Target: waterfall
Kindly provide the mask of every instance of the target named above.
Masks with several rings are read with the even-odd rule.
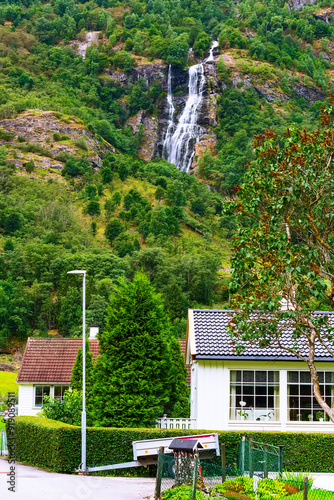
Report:
[[[168,160],[168,156],[169,146],[174,130],[174,115],[175,109],[173,104],[172,93],[172,69],[170,64],[169,66],[168,72],[167,87],[167,94],[168,116],[168,125],[166,135],[164,140],[163,145],[164,158]]]
[[[219,46],[219,42],[217,41],[213,41],[211,45],[208,58],[204,61],[206,62],[210,62],[214,61],[214,59],[213,52],[215,48]]]
[[[168,114],[168,126],[163,144],[162,156],[168,161],[176,165],[179,170],[188,171],[191,165],[194,154],[194,146],[199,140],[203,132],[203,128],[198,124],[199,118],[199,112],[202,101],[205,80],[203,63],[189,67],[189,75],[188,96],[185,107],[179,117],[177,125],[173,122],[175,109],[173,104],[171,79],[172,73],[171,66],[169,66],[168,75],[168,90],[167,94]],[[216,41],[212,43],[208,57],[205,62],[213,61],[213,49],[219,45]]]

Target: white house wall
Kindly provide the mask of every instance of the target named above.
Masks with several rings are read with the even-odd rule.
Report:
[[[19,385],[19,393],[18,416],[36,416],[41,410],[41,408],[34,408],[34,385]]]
[[[254,430],[300,432],[334,432],[333,423],[329,422],[288,422],[287,371],[294,370],[299,371],[308,369],[306,364],[301,362],[228,361],[214,360],[195,360],[192,365],[191,376],[191,418],[196,418],[196,429],[223,430]],[[279,378],[280,390],[280,410],[279,421],[249,421],[229,420],[230,388],[230,370],[278,370],[280,374]],[[317,363],[317,370],[322,371],[334,371],[334,363]]]

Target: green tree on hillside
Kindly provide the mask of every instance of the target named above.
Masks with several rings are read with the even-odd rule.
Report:
[[[234,293],[232,306],[237,312],[231,323],[231,330],[238,345],[242,340],[264,348],[274,343],[306,363],[310,371],[314,395],[319,405],[334,423],[334,411],[323,398],[315,363],[316,347],[320,346],[334,357],[334,329],[326,314],[315,316],[312,312],[315,308],[325,310],[334,309],[334,160],[333,96],[330,100],[331,106],[323,111],[322,122],[326,129],[309,133],[295,129],[287,129],[285,146],[279,147],[274,133],[270,131],[255,137],[256,160],[248,165],[245,183],[235,191],[234,198],[226,205],[227,212],[237,214],[240,224],[233,248],[231,289]],[[294,344],[287,346],[284,337],[288,327],[293,333]],[[282,299],[288,302],[287,310],[281,310]]]
[[[106,426],[129,427],[152,426],[171,398],[171,355],[168,343],[170,328],[169,322],[161,296],[156,292],[145,274],[137,273],[132,283],[122,279],[112,296],[107,313],[107,324],[105,330],[100,336],[100,347],[101,355],[98,359],[94,375],[94,415],[96,424]]]

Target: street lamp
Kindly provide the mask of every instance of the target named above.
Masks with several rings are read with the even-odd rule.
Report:
[[[81,438],[82,436],[81,445],[81,469],[84,473],[86,470],[86,421],[85,398],[85,385],[86,345],[85,305],[85,290],[86,270],[74,270],[66,273],[69,274],[79,274],[83,276],[83,296],[82,300],[83,320],[83,333],[82,362],[83,381],[82,392],[82,406],[81,429]]]

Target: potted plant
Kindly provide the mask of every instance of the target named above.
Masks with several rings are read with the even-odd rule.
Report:
[[[246,402],[244,401],[240,401],[239,404],[241,407],[241,408],[238,412],[238,413],[240,416],[241,420],[244,420],[248,418],[248,413],[243,409],[246,404]]]
[[[311,414],[308,415],[308,420],[311,421],[313,421],[313,415]]]
[[[321,422],[325,421],[324,420],[324,412],[322,411],[317,411],[315,415],[317,420]]]

